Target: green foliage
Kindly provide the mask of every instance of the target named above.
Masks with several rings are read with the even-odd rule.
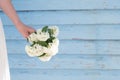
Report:
[[[36,42],[34,41],[32,42],[34,43],[29,46],[33,47],[34,46]]]
[[[29,42],[29,39],[27,37],[27,42]]]
[[[53,34],[53,30],[49,29],[48,28],[48,32],[50,35],[51,37]]]
[[[48,38],[46,42],[48,43],[52,43],[54,41],[52,40],[56,38],[51,36],[49,39]]]
[[[37,34],[36,30],[34,33]]]
[[[37,43],[41,45],[41,46],[48,47],[48,43],[45,41],[38,41]]]
[[[33,41],[33,44],[30,45],[33,46],[36,44],[38,44],[45,47],[48,47],[48,43],[45,41],[36,41],[38,42]]]
[[[55,38],[56,37],[51,36],[55,33],[54,32],[53,30],[48,28],[48,26],[44,26],[42,29],[42,32],[48,32],[50,36],[50,38],[45,41],[36,41],[38,42],[32,41],[34,42],[30,45],[33,46],[36,44],[38,44],[45,47],[48,47],[48,43],[52,43]],[[34,33],[37,34],[36,30]],[[29,39],[27,38],[28,43],[29,41]]]
[[[42,28],[42,32],[47,32],[48,28],[48,26],[46,26]]]
[[[42,57],[46,55],[46,53],[41,54],[43,55],[41,55],[37,57]]]

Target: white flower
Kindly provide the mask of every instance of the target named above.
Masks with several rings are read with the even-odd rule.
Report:
[[[35,45],[31,47],[31,46],[26,45],[25,49],[28,55],[32,57],[39,56],[43,54],[43,47],[38,44],[35,44]]]
[[[53,40],[53,44],[57,46],[59,46],[59,40],[60,39],[56,38]]]
[[[36,33],[37,31],[37,35],[38,34],[42,32],[42,29],[37,29]]]
[[[59,30],[57,26],[49,26],[49,30],[50,28],[53,32],[53,36],[56,37],[58,36],[59,32]]]
[[[38,40],[42,41],[46,41],[49,37],[50,39],[49,33],[47,32],[39,32],[39,34],[37,34],[37,36]]]
[[[37,35],[35,33],[31,33],[28,37],[29,42],[32,43],[34,42],[32,41],[37,41],[38,39],[37,40]]]
[[[58,54],[58,50],[59,40],[56,39],[55,43],[49,43],[49,44],[48,48],[44,49],[44,52],[48,53],[50,55],[56,55],[57,52]]]
[[[36,44],[33,46],[34,52],[33,56],[34,55],[35,56],[39,56],[43,54],[43,47],[38,44]]]
[[[48,55],[44,55],[46,56],[38,57],[41,61],[45,62],[50,60],[52,57],[53,56]]]
[[[48,53],[51,53],[51,50],[49,48],[45,47],[43,47],[43,53],[45,53],[51,55]]]
[[[58,46],[57,46],[53,44],[49,49],[50,49],[51,53],[49,54],[53,55],[56,55],[58,52]]]
[[[25,46],[25,50],[28,55],[32,57],[38,57],[40,60],[46,62],[44,61],[49,61],[52,57],[53,56],[57,54],[58,53],[59,39],[57,38],[59,31],[57,26],[49,26],[48,30],[47,27],[45,28],[47,29],[45,32],[45,29],[42,33],[42,29],[38,29],[37,28],[36,33],[33,33],[28,36],[29,43],[31,43],[31,45],[27,45]],[[42,45],[42,42],[40,46],[39,41],[45,41],[48,39],[50,40],[46,42],[48,43],[45,44],[45,46],[42,46],[44,43],[44,42],[43,43]],[[50,43],[51,41],[49,38],[53,39],[52,42],[53,43]],[[45,54],[45,55],[42,54],[46,53]],[[54,37],[55,39],[52,38]],[[48,47],[44,47],[46,46],[47,46]],[[50,32],[52,33],[49,33]],[[50,35],[51,34],[53,35]],[[33,43],[34,42],[36,43]]]
[[[30,46],[26,45],[25,48],[26,53],[30,56],[33,57],[34,57],[33,52],[33,48]]]

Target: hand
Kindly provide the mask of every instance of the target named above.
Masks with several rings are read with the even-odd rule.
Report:
[[[16,26],[16,27],[20,33],[21,33],[24,38],[27,38],[31,33],[35,32],[35,29],[26,25],[22,23]]]

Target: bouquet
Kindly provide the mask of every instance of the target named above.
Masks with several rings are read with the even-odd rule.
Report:
[[[59,39],[57,38],[59,31],[57,26],[45,26],[41,29],[38,29],[27,37],[27,41],[29,44],[25,46],[25,50],[27,54],[31,57],[38,57],[40,60],[46,62],[44,61],[49,61],[52,57],[52,56],[56,55],[57,52],[58,54]]]

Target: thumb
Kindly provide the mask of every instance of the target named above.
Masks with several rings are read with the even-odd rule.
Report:
[[[30,34],[36,31],[35,30],[34,28],[30,28],[29,30]]]
[[[24,35],[25,38],[28,38],[29,34],[30,36],[29,32],[26,32]]]

